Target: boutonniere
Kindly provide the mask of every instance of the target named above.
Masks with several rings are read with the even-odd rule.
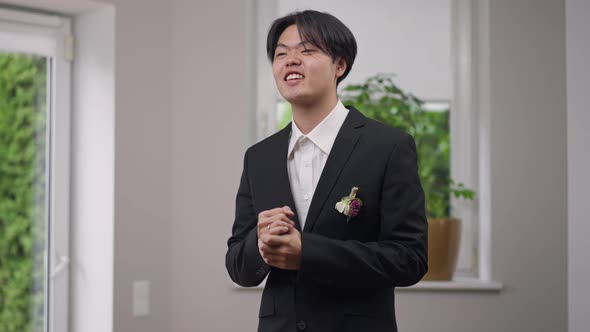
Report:
[[[336,203],[335,209],[341,213],[347,216],[346,223],[352,218],[358,215],[360,208],[362,205],[362,201],[358,198],[355,197],[358,191],[358,187],[353,187],[349,196],[342,198],[340,202]]]

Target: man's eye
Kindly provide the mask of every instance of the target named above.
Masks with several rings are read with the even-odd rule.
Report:
[[[305,54],[310,54],[314,52],[314,50],[310,49],[306,49],[301,52]]]
[[[275,58],[286,55],[286,53],[279,53],[275,55]]]

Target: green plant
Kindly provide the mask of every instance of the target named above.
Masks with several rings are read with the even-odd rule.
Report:
[[[45,198],[45,152],[46,122],[45,100],[47,60],[43,57],[29,55],[0,53],[0,332],[17,332],[39,331],[43,329],[44,290]]]
[[[364,84],[344,86],[341,98],[342,102],[347,105],[352,105],[368,117],[400,129],[413,136],[416,143],[419,163],[419,174],[426,198],[426,213],[429,218],[441,218],[450,216],[450,196],[471,200],[475,198],[475,192],[467,188],[461,183],[455,183],[450,177],[450,151],[449,110],[441,112],[431,112],[424,109],[424,102],[411,94],[405,92],[394,83],[392,74],[380,74],[375,76],[368,78]]]

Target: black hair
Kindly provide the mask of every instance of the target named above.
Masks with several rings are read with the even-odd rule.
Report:
[[[351,69],[357,53],[357,45],[353,33],[340,20],[328,13],[309,10],[298,12],[294,12],[276,20],[272,24],[269,30],[267,38],[267,55],[270,61],[273,62],[275,50],[277,46],[280,35],[291,25],[296,25],[302,41],[308,42],[321,50],[332,57],[333,62],[339,57],[343,58],[347,65],[346,69],[342,76],[337,79],[337,85],[347,76]]]

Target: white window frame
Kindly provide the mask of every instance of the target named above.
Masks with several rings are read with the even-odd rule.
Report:
[[[273,21],[277,18],[278,6],[275,0],[253,0],[256,11],[255,21],[256,25],[255,34],[252,38],[254,47],[253,52],[255,58],[256,70],[256,99],[255,103],[256,107],[255,138],[257,142],[271,135],[275,132],[277,95],[277,91],[270,63],[266,54],[266,36],[269,28]]]
[[[489,41],[489,31],[487,25],[487,18],[489,11],[487,0],[451,0],[451,11],[452,65],[453,90],[450,124],[451,128],[451,177],[476,191],[476,199],[472,202],[450,200],[454,215],[464,220],[461,237],[461,248],[454,280],[449,282],[422,281],[415,286],[403,289],[422,289],[468,291],[497,291],[502,289],[502,284],[491,279],[491,215],[490,190],[489,115],[487,85],[488,77],[486,52]],[[250,38],[253,59],[251,63],[256,69],[255,99],[253,102],[255,115],[254,134],[255,141],[259,141],[275,133],[277,94],[271,68],[265,52],[267,30],[273,20],[277,18],[277,3],[272,0],[250,0],[254,7],[255,35]]]
[[[475,104],[475,95],[476,89],[474,85],[476,78],[474,46],[474,3],[469,0],[452,0],[451,5],[451,49],[453,53],[452,58],[452,110],[450,114],[450,131],[451,149],[450,164],[451,176],[455,181],[464,183],[466,187],[473,189],[477,193],[475,201],[458,200],[451,196],[451,204],[453,215],[462,220],[460,250],[456,272],[458,276],[479,278],[480,274],[479,267],[483,261],[479,256],[478,227],[480,217],[477,203],[480,199],[480,195],[478,179],[478,145],[479,139],[477,129],[477,108]]]
[[[488,64],[489,44],[489,0],[474,1],[470,0],[453,0],[451,13],[452,31],[452,49],[455,50],[452,57],[453,89],[453,110],[451,118],[451,177],[476,191],[476,199],[472,202],[459,201],[452,199],[452,205],[455,215],[464,220],[470,220],[463,228],[461,246],[474,251],[470,253],[462,250],[456,274],[476,279],[492,289],[501,289],[502,285],[492,280],[491,271],[491,199],[489,135],[490,131],[488,90],[489,70]]]
[[[52,82],[47,82],[48,91],[47,110],[48,117],[46,138],[47,142],[46,152],[47,156],[46,166],[48,179],[45,196],[48,197],[45,250],[47,254],[47,265],[45,273],[46,290],[45,299],[45,332],[68,331],[69,256],[70,145],[70,89],[72,49],[73,49],[70,19],[60,16],[36,13],[0,7],[0,51],[28,53],[50,57],[48,68]]]

